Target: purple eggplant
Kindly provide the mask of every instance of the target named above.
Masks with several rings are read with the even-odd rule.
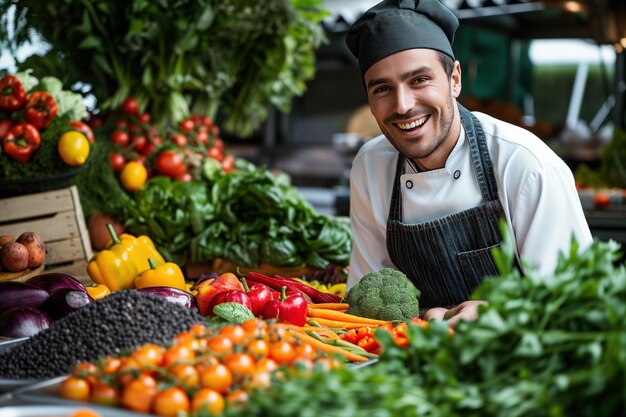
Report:
[[[72,276],[67,274],[50,272],[51,273],[38,274],[25,282],[29,284],[44,289],[50,294],[52,294],[58,290],[67,288],[80,291],[86,292],[85,287],[77,279]]]
[[[45,303],[39,308],[51,317],[55,321],[65,316],[70,313],[85,307],[93,303],[93,299],[87,292],[68,288],[61,288],[49,296]]]
[[[49,293],[44,289],[25,283],[13,281],[6,281],[4,282],[0,282],[0,313],[16,307],[37,307],[44,303],[49,296]]]
[[[155,287],[147,287],[136,289],[136,291],[154,294],[163,297],[168,301],[180,304],[185,307],[191,309],[196,309],[196,304],[195,297],[192,295],[184,291],[177,288],[162,286],[157,286]]]
[[[0,336],[14,338],[29,337],[34,335],[40,331],[49,328],[53,322],[50,317],[38,309],[31,307],[15,307],[0,314]]]

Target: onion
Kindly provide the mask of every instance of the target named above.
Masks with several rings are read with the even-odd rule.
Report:
[[[49,296],[48,292],[44,289],[25,283],[13,281],[6,281],[4,282],[0,282],[0,313],[16,307],[39,307]]]
[[[53,293],[40,308],[46,313],[55,321],[74,311],[78,310],[94,302],[92,298],[86,291],[81,291],[68,288],[62,288]]]
[[[14,338],[29,337],[34,335],[40,331],[49,328],[53,323],[49,316],[42,312],[32,307],[17,307],[6,311],[0,315],[0,336]]]
[[[55,273],[51,272],[37,275],[27,280],[26,283],[46,290],[50,295],[61,289],[71,289],[86,292],[85,287],[77,279],[70,275],[62,273]]]
[[[177,303],[189,309],[194,309],[196,306],[195,301],[195,297],[188,293],[184,291],[177,288],[162,286],[156,287],[147,287],[141,288],[134,290],[140,292],[154,294],[165,298],[167,301]]]

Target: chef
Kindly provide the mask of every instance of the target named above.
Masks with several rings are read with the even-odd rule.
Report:
[[[461,92],[461,73],[459,61],[455,61],[452,45],[458,21],[454,14],[437,0],[384,0],[363,14],[349,29],[345,42],[358,61],[371,112],[384,134],[365,143],[354,159],[350,178],[350,214],[353,236],[348,288],[355,284],[365,273],[392,266],[405,273],[421,292],[420,303],[425,318],[448,319],[452,326],[461,319],[474,319],[483,300],[469,300],[472,291],[485,277],[499,274],[490,252],[503,242],[498,223],[504,218],[515,241],[518,266],[529,262],[542,273],[554,272],[559,251],[569,251],[574,237],[582,250],[593,241],[575,187],[572,171],[543,141],[528,131],[485,114],[467,111],[456,101]]]

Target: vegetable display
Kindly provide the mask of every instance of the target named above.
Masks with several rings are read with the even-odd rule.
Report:
[[[98,107],[105,111],[118,108],[122,103],[127,111],[150,111],[159,124],[181,121],[192,112],[216,117],[218,111],[226,116],[225,129],[243,137],[249,136],[264,122],[272,108],[287,112],[294,97],[302,94],[315,71],[315,50],[325,38],[320,22],[326,14],[321,0],[281,0],[268,2],[251,2],[247,0],[183,0],[174,7],[165,2],[148,2],[137,0],[126,2],[59,0],[42,3],[38,1],[0,2],[0,44],[14,54],[20,46],[40,37],[50,45],[43,55],[34,55],[17,65],[21,68],[33,68],[36,74],[53,73],[67,85],[83,84],[82,92],[91,94],[96,98]],[[69,30],[60,30],[58,24],[60,20],[79,22]],[[20,94],[9,87],[1,94],[7,101]],[[19,18],[11,19],[11,7]],[[136,97],[135,101],[124,101],[129,97]]]
[[[0,177],[7,181],[21,181],[33,178],[53,178],[86,163],[92,148],[93,131],[80,120],[88,116],[82,95],[64,89],[60,79],[46,75],[39,79],[33,76],[30,69],[13,75],[5,75],[0,78],[0,142],[2,149],[0,156]],[[66,135],[75,139],[70,143],[56,143]],[[77,149],[77,138],[85,140]]]

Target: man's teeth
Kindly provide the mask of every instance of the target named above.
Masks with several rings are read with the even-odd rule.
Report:
[[[409,130],[419,126],[423,125],[427,119],[427,117],[425,117],[418,120],[408,123],[398,123],[397,125],[400,129],[405,130]]]

